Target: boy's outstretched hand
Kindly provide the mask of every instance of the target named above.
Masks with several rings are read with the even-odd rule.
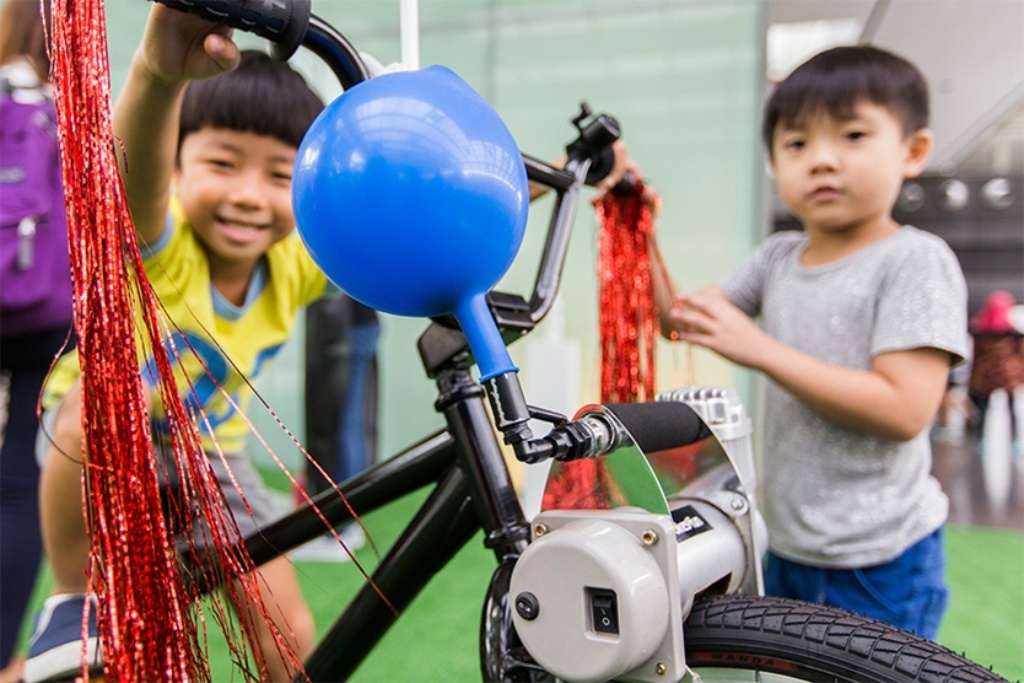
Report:
[[[678,296],[670,314],[679,339],[703,346],[734,362],[748,367],[759,368],[769,347],[776,343],[750,317],[731,302],[716,288],[711,287],[695,294]]]
[[[234,70],[240,61],[240,51],[232,40],[232,28],[154,3],[140,44],[134,55],[127,79],[118,98],[113,117],[113,133],[121,140],[123,152],[122,179],[137,234],[145,243],[152,244],[162,235],[166,224],[177,148],[180,107],[188,81],[209,78]]]
[[[189,80],[209,78],[232,70],[237,67],[240,57],[239,49],[232,40],[233,29],[226,25],[212,23],[199,17],[154,3],[137,57],[152,75],[170,85],[175,85]]]

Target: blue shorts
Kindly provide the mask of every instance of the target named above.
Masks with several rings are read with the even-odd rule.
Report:
[[[796,599],[843,608],[893,625],[932,640],[937,636],[942,617],[948,604],[948,589],[945,583],[945,558],[942,527],[909,548],[897,558],[885,564],[853,569],[833,569],[809,566],[784,559],[770,552],[766,556],[764,581],[767,595]]]

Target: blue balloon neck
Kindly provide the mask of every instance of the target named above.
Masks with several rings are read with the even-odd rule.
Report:
[[[461,327],[480,370],[480,382],[483,383],[497,376],[512,372],[518,372],[518,368],[513,363],[486,301],[486,294],[478,294],[458,304],[453,312]]]

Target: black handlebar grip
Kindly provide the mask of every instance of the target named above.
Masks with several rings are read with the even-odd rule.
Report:
[[[617,417],[628,431],[643,452],[648,453],[689,445],[711,436],[711,432],[700,417],[686,404],[671,401],[659,402],[606,404],[605,407]]]
[[[171,8],[196,15],[211,21],[228,25],[265,38],[273,43],[273,56],[280,61],[286,61],[301,44],[306,33],[311,12],[311,0],[155,0]]]

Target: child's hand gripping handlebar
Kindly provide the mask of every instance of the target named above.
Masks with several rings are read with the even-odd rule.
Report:
[[[311,0],[159,0],[160,3],[172,8],[202,17],[216,23],[225,24],[266,38],[274,43],[274,57],[285,61],[301,45],[307,30],[311,14]]]
[[[335,74],[343,88],[347,89],[369,78],[369,73],[359,54],[337,30],[311,13],[310,0],[154,0],[173,9],[193,14],[214,22],[230,26],[268,39],[272,44],[271,56],[281,61],[289,59],[302,44],[323,60]]]

